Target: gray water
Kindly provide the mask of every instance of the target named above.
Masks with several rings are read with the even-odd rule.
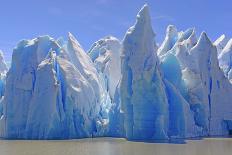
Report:
[[[127,141],[123,139],[101,138],[94,139],[87,139],[68,141],[16,141],[0,140],[0,155],[232,155],[232,139],[228,138],[223,139],[219,138],[213,138],[201,140],[196,140],[186,141],[186,144],[178,144],[156,143],[132,142]]]

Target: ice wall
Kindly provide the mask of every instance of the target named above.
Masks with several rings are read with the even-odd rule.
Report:
[[[230,110],[231,106],[231,102],[229,101],[230,95],[228,95],[224,98],[220,95],[225,94],[230,94],[231,90],[231,86],[228,81],[219,67],[217,56],[217,49],[212,43],[207,36],[206,33],[202,33],[198,41],[196,40],[195,31],[190,29],[184,32],[179,32],[178,38],[174,44],[167,41],[168,40],[174,40],[174,38],[165,39],[164,43],[171,48],[164,50],[165,55],[159,55],[161,62],[162,70],[164,73],[164,77],[173,83],[180,92],[185,99],[189,105],[191,110],[191,111],[187,113],[194,113],[195,131],[194,130],[195,136],[220,135],[228,135],[228,130],[227,126],[225,122],[231,119],[230,112],[226,111],[225,107]],[[162,45],[158,51],[165,49]],[[166,38],[169,37],[174,37],[167,34]],[[224,110],[216,110],[216,108],[222,109]],[[220,112],[222,111],[226,112],[223,114]],[[172,70],[169,69],[172,67]],[[180,65],[178,68],[178,64]]]
[[[177,138],[186,138],[208,136],[226,136],[232,133],[232,96],[232,86],[229,80],[231,76],[231,39],[228,43],[224,35],[213,44],[204,31],[198,39],[194,27],[180,32],[172,25],[168,26],[164,41],[159,48],[154,40],[155,34],[152,28],[148,5],[144,5],[137,15],[136,22],[126,33],[122,42],[111,36],[105,37],[95,42],[87,53],[83,49],[75,37],[69,32],[67,41],[61,38],[56,40],[48,36],[41,36],[31,40],[23,40],[14,48],[11,67],[8,72],[1,51],[0,56],[0,133],[0,138],[17,139],[67,139],[105,136],[124,137],[130,140],[167,140]]]
[[[7,138],[51,139],[58,138],[56,139],[91,137],[105,134],[108,121],[107,105],[111,103],[107,93],[100,82],[100,78],[91,60],[83,50],[80,45],[73,36],[69,33],[69,40],[67,45],[68,49],[66,51],[53,39],[47,36],[40,37],[32,40],[22,40],[14,50],[12,60],[12,65],[8,73],[6,81],[6,90],[3,102],[3,116],[0,123],[4,125],[0,134]]]

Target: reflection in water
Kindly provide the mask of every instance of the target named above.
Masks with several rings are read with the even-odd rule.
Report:
[[[223,139],[219,138],[213,138],[201,140],[194,140],[188,141],[184,144],[164,143],[154,143],[134,142],[130,142],[123,139],[101,138],[94,139],[87,139],[68,141],[14,141],[0,140],[0,155],[170,155],[228,155],[232,155],[232,139],[228,138]]]

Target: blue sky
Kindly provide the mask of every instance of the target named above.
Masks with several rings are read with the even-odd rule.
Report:
[[[166,26],[173,23],[180,30],[184,30],[190,27],[195,27],[199,35],[200,31],[206,31],[210,38],[214,40],[222,34],[226,34],[228,37],[232,37],[232,0],[147,0],[0,0],[0,49],[4,50],[7,59],[10,59],[13,48],[20,39],[31,39],[39,35],[43,35],[48,34],[55,38],[57,38],[61,36],[66,37],[69,31],[75,35],[86,51],[90,47],[93,42],[107,35],[112,35],[122,39],[125,33],[130,26],[134,24],[136,15],[144,3],[149,3],[152,20],[153,28],[156,33],[156,41],[160,43],[164,38]]]

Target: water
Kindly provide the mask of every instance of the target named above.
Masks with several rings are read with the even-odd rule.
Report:
[[[97,138],[95,139],[87,139],[68,141],[14,141],[0,140],[0,155],[232,155],[232,139],[226,138],[225,139],[215,138],[200,140],[193,140],[189,141],[185,144],[178,144],[156,143],[132,142],[127,141],[123,139],[101,138]]]

